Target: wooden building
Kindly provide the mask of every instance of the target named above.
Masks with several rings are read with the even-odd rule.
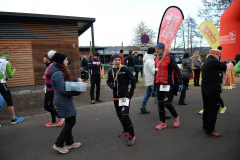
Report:
[[[93,23],[95,22],[95,18],[70,17],[68,16],[44,15],[40,14],[15,13],[9,12],[0,12],[0,52],[6,50],[10,53],[10,57],[9,61],[12,63],[12,67],[16,67],[16,71],[14,77],[7,81],[7,85],[11,87],[31,85],[40,85],[44,84],[43,74],[44,74],[46,67],[43,63],[43,58],[46,53],[50,50],[55,50],[62,53],[66,54],[68,56],[72,63],[69,67],[71,73],[73,77],[80,76],[80,65],[79,52],[78,37],[91,27],[92,33],[93,49],[94,45]]]

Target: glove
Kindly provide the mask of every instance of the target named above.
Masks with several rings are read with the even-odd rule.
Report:
[[[53,87],[52,84],[47,84],[48,89],[49,88],[52,88]]]
[[[112,89],[116,88],[115,87],[113,82],[111,82],[109,87]]]
[[[180,93],[183,89],[183,86],[181,85],[179,85],[179,91]]]

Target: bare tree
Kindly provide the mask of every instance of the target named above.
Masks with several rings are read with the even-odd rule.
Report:
[[[129,45],[136,46],[140,46],[142,44],[141,41],[141,37],[143,34],[147,34],[149,37],[149,43],[151,44],[155,44],[156,42],[156,32],[154,32],[154,29],[148,27],[144,21],[142,21],[137,25],[138,26],[134,28],[132,33],[132,37],[131,44]]]
[[[220,23],[220,18],[221,16],[228,7],[233,1],[234,0],[202,0],[202,5],[200,6],[198,6],[198,12],[197,16],[201,18],[202,19],[206,20],[211,21],[215,24],[218,29],[219,29]]]

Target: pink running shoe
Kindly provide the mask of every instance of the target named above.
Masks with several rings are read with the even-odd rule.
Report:
[[[59,117],[57,126],[59,127],[63,125],[65,118],[60,118]]]
[[[57,124],[55,123],[50,122],[44,125],[47,127],[57,126]]]
[[[155,127],[157,130],[162,130],[160,129],[166,128],[166,123],[163,123],[161,120],[161,123]]]
[[[179,119],[179,115],[178,117],[174,117],[174,122],[173,126],[177,128],[177,126],[178,128],[180,124]]]

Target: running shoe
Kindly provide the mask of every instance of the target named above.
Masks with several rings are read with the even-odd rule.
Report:
[[[227,108],[224,106],[222,109],[221,107],[220,114],[224,114],[226,112]]]
[[[179,119],[179,115],[178,117],[174,117],[174,122],[173,126],[176,128],[179,127],[180,124]]]
[[[204,110],[205,109],[203,109],[199,111],[199,114],[203,114]]]
[[[15,124],[23,121],[24,119],[24,117],[16,117],[15,120],[11,120],[11,124]]]
[[[93,100],[90,101],[92,102],[90,103],[95,104],[95,101]]]
[[[99,98],[95,100],[98,102],[102,102],[102,99]]]
[[[75,143],[71,144],[73,145],[66,145],[65,147],[68,149],[77,148],[81,146],[81,143],[79,142]]]
[[[133,136],[129,135],[128,141],[127,145],[128,143],[128,146],[132,146],[134,144],[135,140],[135,136]]]
[[[50,122],[44,125],[47,127],[57,126],[57,123],[54,123]]]
[[[166,128],[166,123],[163,123],[161,120],[161,123],[155,127],[157,130],[162,130],[160,129]]]
[[[122,137],[129,135],[129,132],[126,132],[124,131],[117,136]]]
[[[67,148],[63,147],[58,147],[54,144],[52,148],[60,152],[61,153],[68,153],[69,151]]]
[[[205,135],[208,137],[220,137],[221,135],[222,134],[215,131],[211,132],[213,133],[207,134]]]
[[[57,126],[59,127],[63,125],[65,118],[60,118],[59,117]]]
[[[151,112],[149,111],[145,108],[140,108],[140,114],[147,114]]]

